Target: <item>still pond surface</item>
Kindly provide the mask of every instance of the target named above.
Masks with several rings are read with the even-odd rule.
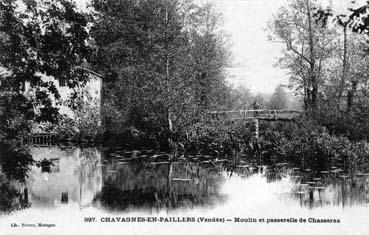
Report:
[[[205,156],[197,156],[188,160],[182,159],[171,162],[166,154],[155,154],[149,151],[124,151],[119,149],[67,148],[49,147],[51,148],[32,148],[32,155],[37,164],[33,165],[25,183],[12,183],[21,194],[18,201],[24,205],[24,209],[0,215],[0,234],[274,234],[369,234],[369,177],[365,174],[348,175],[337,168],[328,169],[317,174],[310,169],[299,169],[283,163],[267,166],[221,159],[213,160]],[[28,225],[43,223],[53,227],[22,227],[22,223]],[[127,222],[138,217],[152,220],[152,222]],[[15,223],[21,227],[11,227]]]

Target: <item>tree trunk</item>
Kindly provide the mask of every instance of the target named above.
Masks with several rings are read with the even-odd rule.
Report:
[[[340,81],[338,98],[337,105],[339,109],[343,93],[346,80],[347,68],[347,24],[344,24],[343,33],[343,53],[342,70],[341,81]]]
[[[311,99],[311,103],[312,111],[315,111],[317,109],[318,97],[318,92],[319,92],[318,88],[317,79],[315,75],[316,74],[312,74],[312,78],[311,76],[312,82],[312,86]]]
[[[348,93],[347,98],[347,112],[350,112],[352,108],[356,92],[357,88],[357,86],[358,82],[356,81],[352,81],[351,84],[351,88]]]
[[[315,55],[314,40],[313,35],[312,18],[310,6],[310,0],[306,0],[307,7],[308,27],[309,39],[310,59],[310,76],[312,88],[311,93],[311,106],[313,113],[314,113],[317,107],[318,99],[318,79],[316,75],[315,66]]]

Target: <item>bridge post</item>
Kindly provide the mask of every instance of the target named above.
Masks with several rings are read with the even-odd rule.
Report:
[[[252,130],[255,138],[259,138],[259,123],[257,118],[254,118],[252,122]]]

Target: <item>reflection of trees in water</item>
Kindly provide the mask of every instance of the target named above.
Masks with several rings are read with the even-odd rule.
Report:
[[[26,149],[15,149],[9,145],[4,143],[0,143],[0,160],[1,172],[10,180],[16,180],[22,182],[24,182],[26,179],[31,166],[34,162],[31,155],[27,151]]]
[[[101,177],[101,169],[99,165],[101,156],[101,152],[95,148],[88,148],[82,150],[79,155],[78,162],[78,166],[77,170],[76,175],[78,175],[79,194],[79,198],[81,205],[91,203],[93,198],[101,189],[102,180]]]
[[[254,172],[259,172],[257,165],[268,165],[267,170],[264,175],[268,183],[280,180],[288,176],[292,178],[294,185],[292,191],[293,197],[299,201],[302,206],[313,207],[328,205],[334,205],[343,207],[358,204],[365,204],[369,202],[369,194],[368,190],[369,184],[369,173],[359,173],[368,171],[365,162],[359,164],[355,161],[350,161],[350,152],[340,150],[339,145],[337,152],[327,152],[326,148],[321,148],[322,143],[302,143],[301,150],[306,149],[310,151],[289,153],[288,163],[281,163],[281,159],[279,159],[272,154],[265,154],[259,163],[254,157],[247,160],[255,168]],[[264,148],[263,151],[275,153],[273,149],[279,145],[271,145],[271,152]],[[288,173],[279,170],[288,166]],[[246,169],[250,171],[251,166]],[[247,176],[248,172],[242,174]]]
[[[10,180],[3,175],[0,175],[0,215],[3,213],[8,213],[13,211],[27,208],[31,206],[31,203],[29,202],[28,193],[28,188],[26,187],[24,182],[14,181],[16,180]]]
[[[105,208],[116,210],[123,210],[132,206],[137,207],[166,208],[166,209],[182,207],[189,207],[201,205],[211,205],[217,202],[224,200],[225,196],[221,194],[220,189],[224,176],[210,168],[205,167],[195,163],[186,162],[162,163],[135,161],[125,163],[112,162],[106,166],[103,172],[104,176],[104,185],[101,193],[94,199],[100,201]]]
[[[241,165],[238,165],[233,169],[228,172],[231,172],[230,177],[234,173],[244,178],[247,178],[255,174],[260,174],[265,178],[268,183],[275,182],[282,180],[282,178],[286,177],[287,173],[288,173],[288,169],[286,166],[280,167],[278,167],[274,165],[269,166],[265,165],[260,166],[256,166],[245,164]]]
[[[3,213],[7,213],[17,209],[20,209],[27,206],[25,205],[29,204],[25,202],[25,198],[21,198],[21,194],[13,185],[12,186],[8,180],[4,179],[4,177],[0,177],[0,214]]]
[[[319,207],[329,205],[340,206],[344,207],[346,206],[361,205],[369,203],[369,177],[356,177],[348,178],[333,172],[334,173],[316,174],[309,173],[309,177],[304,176],[305,173],[295,174],[294,181],[295,183],[292,192],[295,198],[299,201],[301,206],[312,208],[315,207]]]
[[[231,175],[235,173],[247,179],[249,177],[255,174],[260,174],[269,183],[277,182],[288,177],[292,180],[293,186],[291,190],[291,194],[286,195],[289,199],[292,194],[292,198],[298,201],[301,206],[311,208],[320,207],[330,205],[346,207],[345,206],[361,205],[369,203],[369,176],[366,174],[353,174],[349,175],[345,174],[345,171],[334,167],[330,170],[317,171],[309,168],[305,169],[299,168],[291,168],[286,164],[280,163],[268,166],[256,166],[245,164],[239,165],[231,171]]]
[[[55,206],[55,200],[66,203],[78,201],[82,205],[90,206],[92,201],[101,203],[104,208],[122,210],[132,207],[167,209],[209,205],[221,202],[226,197],[220,191],[220,186],[224,179],[222,172],[227,171],[230,177],[234,174],[241,175],[244,179],[254,174],[260,174],[269,183],[277,182],[287,177],[291,178],[294,184],[288,198],[296,200],[303,206],[312,208],[325,205],[348,206],[359,204],[365,204],[369,202],[369,183],[368,174],[354,174],[343,168],[331,167],[327,171],[327,165],[316,166],[309,164],[310,168],[297,167],[292,169],[292,164],[267,162],[270,164],[259,165],[252,158],[248,164],[245,160],[233,161],[225,159],[214,160],[204,156],[198,156],[187,161],[169,162],[166,154],[154,157],[147,153],[144,158],[140,153],[117,151],[110,157],[100,160],[100,150],[87,148],[70,150],[52,149],[33,152],[36,162],[35,166],[31,167],[32,158],[28,161],[3,161],[12,155],[0,156],[2,160],[3,171],[0,175],[0,212],[6,212],[27,207],[33,202],[33,207],[44,206],[49,202],[51,206]],[[27,170],[32,167],[32,184],[26,180]],[[49,179],[47,182],[41,181],[46,174]],[[28,198],[29,193],[33,195]]]
[[[26,149],[17,149],[17,151],[11,146],[5,143],[1,142],[0,145],[0,200],[0,214],[5,212],[9,212],[13,210],[20,209],[24,208],[29,206],[28,195],[26,197],[25,193],[27,193],[27,189],[24,185],[30,169],[34,162],[31,155],[27,151]]]

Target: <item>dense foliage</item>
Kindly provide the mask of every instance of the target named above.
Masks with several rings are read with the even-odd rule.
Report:
[[[5,0],[0,2],[0,132],[0,162],[1,170],[0,174],[2,179],[6,176],[9,180],[25,181],[30,167],[33,163],[32,157],[29,153],[26,142],[31,131],[33,123],[46,122],[54,123],[58,121],[58,108],[54,105],[59,102],[60,95],[54,83],[45,78],[52,77],[65,80],[70,89],[76,89],[85,83],[88,77],[78,66],[88,59],[91,53],[91,49],[87,42],[88,37],[88,17],[77,11],[75,6],[70,1],[62,0],[38,1],[21,1]],[[0,186],[3,190],[7,185],[0,181]],[[14,195],[14,191],[9,191],[10,195]]]
[[[367,33],[368,21],[368,3],[363,5],[353,2],[347,3],[348,9],[336,9],[334,2],[327,6],[322,5],[316,0],[291,0],[284,6],[277,13],[270,21],[269,28],[273,39],[281,40],[287,47],[279,61],[281,67],[288,69],[290,77],[290,84],[296,91],[304,97],[304,103],[306,112],[321,125],[326,126],[332,134],[346,136],[352,140],[368,139],[367,111],[368,91],[368,37]]]
[[[157,0],[138,1],[134,0],[106,1],[95,0],[92,4],[96,11],[96,23],[92,29],[91,33],[98,48],[93,64],[106,75],[104,87],[104,121],[109,135],[122,134],[126,128],[134,128],[149,135],[148,139],[160,136],[168,138],[171,132],[177,133],[200,120],[203,113],[211,109],[216,109],[225,104],[227,92],[231,90],[226,86],[224,69],[228,61],[228,53],[225,39],[219,28],[220,22],[220,16],[211,4],[199,5],[191,1],[175,1]]]
[[[302,169],[310,169],[315,175],[320,175],[322,171],[336,169],[340,169],[346,174],[351,174],[357,172],[367,172],[369,169],[368,157],[369,159],[369,145],[366,141],[354,142],[350,141],[347,137],[330,135],[325,127],[318,126],[317,124],[307,120],[302,120],[293,123],[279,122],[272,123],[268,122],[261,123],[260,130],[261,138],[255,139],[252,134],[252,126],[241,123],[223,123],[222,128],[219,128],[219,123],[209,123],[198,126],[189,132],[188,136],[183,138],[184,146],[184,154],[195,156],[209,156],[214,159],[226,159],[233,160],[236,165],[241,161],[259,165],[273,165],[283,163],[287,163],[295,167]]]

